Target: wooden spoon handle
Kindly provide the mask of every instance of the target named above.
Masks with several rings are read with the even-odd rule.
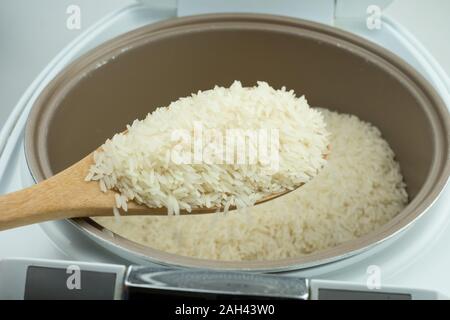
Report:
[[[52,184],[44,182],[42,184],[38,184],[26,189],[5,195],[0,197],[0,230],[3,230],[25,225],[54,219],[65,218],[68,212],[61,209],[59,203],[64,201],[64,198],[57,202],[52,192]]]
[[[0,230],[17,227],[29,224],[72,217],[82,217],[90,215],[111,215],[114,197],[110,194],[106,195],[99,191],[98,183],[89,183],[84,180],[92,156],[90,155],[73,166],[50,178],[40,183],[19,191],[5,195],[0,196]],[[105,203],[104,207],[99,207],[98,203]]]

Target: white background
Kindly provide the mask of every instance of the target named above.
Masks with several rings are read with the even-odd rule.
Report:
[[[10,111],[27,87],[52,58],[71,40],[91,24],[111,11],[132,2],[131,0],[0,0],[0,129]],[[409,29],[428,49],[450,75],[450,0],[395,0],[386,12]],[[80,6],[82,13],[82,30],[67,30],[66,25],[66,8],[72,4]]]

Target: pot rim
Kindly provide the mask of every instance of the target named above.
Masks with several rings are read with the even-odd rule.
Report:
[[[173,19],[142,27],[124,34],[104,43],[85,54],[64,68],[44,89],[35,102],[28,118],[25,133],[25,155],[29,170],[35,181],[41,181],[52,175],[45,153],[44,139],[35,144],[35,133],[46,135],[46,126],[39,125],[50,120],[52,107],[56,108],[60,97],[80,79],[96,68],[95,63],[106,61],[130,49],[160,38],[205,30],[205,25],[216,28],[255,28],[271,32],[293,32],[302,36],[319,37],[321,41],[332,41],[339,42],[344,50],[348,50],[368,58],[371,62],[376,63],[409,87],[424,104],[434,106],[425,110],[432,125],[435,145],[433,163],[425,182],[415,198],[392,220],[377,230],[359,238],[343,243],[332,248],[293,258],[274,260],[250,261],[220,261],[187,257],[169,253],[136,243],[111,232],[103,232],[104,228],[90,218],[70,219],[71,223],[107,248],[111,245],[117,249],[139,256],[143,260],[165,265],[226,270],[265,271],[276,272],[308,268],[348,258],[371,248],[401,233],[428,210],[438,198],[449,179],[450,173],[449,151],[450,147],[450,115],[445,103],[430,84],[411,66],[395,55],[383,48],[353,34],[314,22],[291,18],[259,14],[207,14]]]

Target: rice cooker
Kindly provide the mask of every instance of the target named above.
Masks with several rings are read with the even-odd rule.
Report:
[[[125,7],[103,18],[68,45],[42,72],[23,95],[2,130],[0,138],[0,191],[6,193],[39,182],[80,159],[127,123],[148,113],[148,105],[161,105],[197,90],[239,79],[248,84],[263,79],[276,86],[280,84],[306,93],[317,105],[330,106],[337,111],[355,114],[379,127],[395,152],[408,187],[410,202],[394,219],[375,232],[326,250],[296,258],[268,261],[224,262],[183,257],[140,245],[105,230],[89,218],[49,222],[0,233],[1,242],[13,241],[23,246],[32,238],[34,243],[22,254],[28,259],[7,259],[0,262],[0,269],[13,271],[24,283],[15,297],[33,298],[42,279],[57,279],[60,271],[75,265],[85,273],[110,274],[117,286],[112,286],[105,275],[94,280],[108,287],[108,298],[132,297],[136,288],[178,290],[194,295],[201,293],[229,295],[276,296],[299,299],[342,296],[350,292],[348,297],[409,298],[435,298],[450,294],[450,278],[445,276],[450,259],[444,252],[449,239],[450,190],[446,186],[450,172],[450,81],[436,62],[408,31],[386,15],[368,16],[370,10],[381,9],[390,1],[368,1],[287,1],[267,6],[250,1],[181,1],[176,2],[144,1]],[[2,276],[0,282],[12,287],[11,277]],[[5,257],[17,256],[12,250],[1,255]],[[81,122],[84,130],[75,129]],[[149,93],[149,87],[159,94]]]

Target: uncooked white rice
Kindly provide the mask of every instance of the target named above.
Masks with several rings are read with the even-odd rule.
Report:
[[[86,179],[99,181],[100,189],[105,192],[109,189],[120,191],[116,196],[116,206],[127,211],[127,201],[133,200],[151,207],[166,207],[169,214],[179,214],[180,209],[190,212],[194,207],[224,208],[226,212],[231,205],[240,208],[249,206],[269,195],[293,189],[307,182],[319,172],[326,162],[324,156],[328,151],[328,133],[321,113],[309,107],[304,97],[296,97],[294,91],[276,90],[264,82],[258,82],[256,87],[246,88],[236,81],[230,88],[217,87],[177,100],[167,107],[159,108],[142,120],[135,120],[125,133],[117,134],[103,145],[101,151],[94,153],[94,162]],[[177,146],[184,152],[192,152],[192,140],[186,141],[174,138],[174,132],[187,132],[190,137],[195,136],[199,123],[205,130],[212,129],[228,139],[229,129],[242,129],[255,134],[265,129],[271,157],[266,163],[259,157],[251,164],[248,153],[243,164],[236,163],[238,156],[230,163],[225,161],[226,144],[221,151],[214,152],[210,163],[205,161],[178,164],[170,157]],[[202,137],[203,150],[212,145],[217,137]],[[259,135],[253,148],[258,152],[262,144]],[[252,143],[245,136],[247,147]]]
[[[169,217],[122,217],[121,224],[117,225],[112,218],[95,218],[100,224],[120,235],[136,242],[171,253],[200,258],[220,260],[263,260],[278,259],[299,256],[335,246],[346,241],[359,237],[375,230],[390,220],[405,207],[408,198],[398,164],[394,159],[394,153],[377,128],[351,115],[341,114],[323,109],[322,112],[331,135],[330,140],[331,150],[327,165],[318,176],[304,186],[281,198],[247,209],[245,213],[233,211],[227,214]]]
[[[115,219],[116,224],[120,223],[121,221],[121,217],[119,209],[117,207],[113,207],[113,215]]]

